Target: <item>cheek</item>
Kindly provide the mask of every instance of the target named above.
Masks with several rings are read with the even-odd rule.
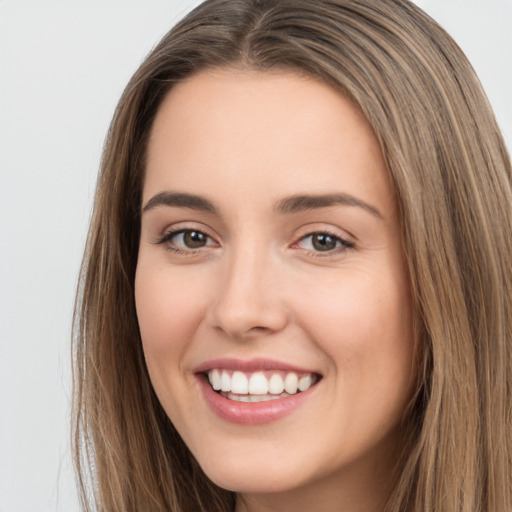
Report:
[[[135,293],[136,307],[143,348],[149,373],[154,387],[161,400],[166,401],[162,395],[169,386],[169,381],[179,383],[184,373],[182,366],[184,361],[183,357],[198,325],[204,317],[197,293],[197,286],[191,286],[185,277],[169,273],[168,269],[142,261],[137,268],[135,283]]]
[[[413,353],[414,345],[411,321],[411,302],[407,284],[402,275],[394,276],[388,273],[389,279],[375,278],[348,278],[340,282],[334,282],[320,292],[316,291],[304,298],[299,316],[303,323],[303,327],[329,357],[333,370],[337,376],[337,381],[346,391],[350,388],[353,392],[345,395],[355,397],[362,404],[362,399],[388,392],[398,397],[409,392],[413,375]]]
[[[135,283],[135,297],[137,314],[145,359],[152,385],[160,403],[178,430],[184,431],[184,411],[188,410],[187,396],[190,386],[198,385],[186,372],[187,352],[198,326],[204,318],[204,312],[197,291],[202,288],[193,285],[184,273],[171,273],[165,266],[141,260],[137,268]]]
[[[160,269],[156,266],[142,262],[137,267],[135,283],[135,297],[138,321],[144,345],[153,350],[163,350],[181,345],[187,340],[184,335],[198,317],[200,308],[197,295],[194,291],[195,287],[190,285],[185,278],[179,275],[169,273],[164,267]]]
[[[394,279],[392,275],[385,279],[369,275],[362,278],[357,276],[339,280],[334,280],[321,288],[308,287],[309,292],[301,300],[301,313],[297,316],[307,322],[310,330],[318,331],[327,340],[333,340],[335,347],[341,350],[347,350],[347,354],[375,345],[400,343],[400,339],[410,339],[411,331],[411,315],[410,296],[407,286],[400,277]],[[337,340],[343,340],[342,345]]]

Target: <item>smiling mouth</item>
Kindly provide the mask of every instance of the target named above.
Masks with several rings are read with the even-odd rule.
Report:
[[[249,373],[224,369],[212,369],[204,374],[212,389],[228,400],[255,403],[284,398],[292,396],[308,390],[320,380],[320,375],[313,373],[300,373],[292,371],[259,371]]]

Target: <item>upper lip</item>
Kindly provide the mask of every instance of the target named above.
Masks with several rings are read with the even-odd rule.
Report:
[[[287,371],[301,373],[314,373],[319,374],[319,372],[276,360],[263,358],[257,358],[248,360],[244,360],[235,358],[220,358],[207,361],[199,365],[194,369],[194,373],[204,373],[214,369],[236,370],[249,373],[251,372],[277,370]]]

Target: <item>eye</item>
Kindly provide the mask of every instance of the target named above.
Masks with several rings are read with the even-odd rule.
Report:
[[[215,245],[215,242],[208,235],[201,231],[193,229],[181,229],[177,230],[169,231],[157,242],[160,244],[165,244],[171,250],[178,252],[185,252],[192,251]]]
[[[354,244],[332,234],[325,232],[314,232],[316,233],[311,233],[301,238],[297,245],[304,249],[316,252],[338,252],[338,250],[345,250],[354,247]]]
[[[186,230],[174,235],[173,239],[175,243],[186,246],[187,248],[194,249],[200,248],[206,246],[208,241],[208,236],[200,231],[190,230]]]

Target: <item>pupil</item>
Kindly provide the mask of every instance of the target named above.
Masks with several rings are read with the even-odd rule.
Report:
[[[198,248],[203,247],[206,243],[206,237],[203,233],[194,231],[187,231],[184,235],[184,241],[187,247],[192,248]]]
[[[321,251],[327,251],[332,250],[336,248],[336,239],[329,235],[325,234],[316,234],[313,238],[313,245],[316,250]]]

